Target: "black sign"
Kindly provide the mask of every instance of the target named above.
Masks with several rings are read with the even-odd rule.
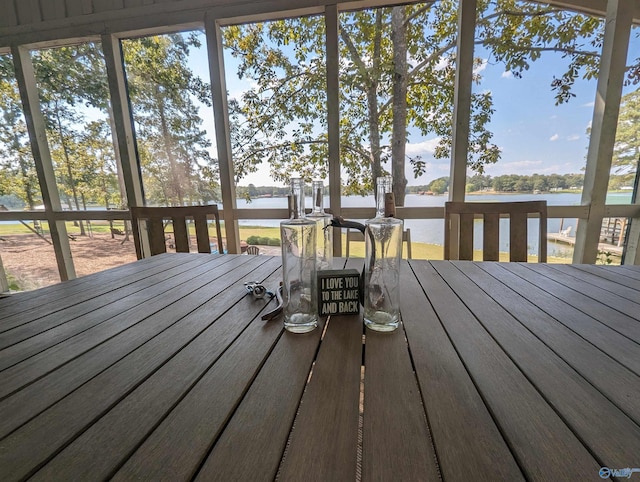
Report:
[[[345,270],[325,270],[318,272],[318,291],[319,315],[324,316],[338,314],[358,314],[360,310],[360,276],[357,270],[353,269]]]

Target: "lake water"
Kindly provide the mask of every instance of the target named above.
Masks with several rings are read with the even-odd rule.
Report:
[[[524,194],[495,194],[467,195],[467,201],[486,202],[509,202],[539,200],[547,200],[548,206],[559,205],[565,206],[580,205],[581,193],[561,193],[553,194],[545,193],[544,195]],[[443,245],[444,239],[444,224],[442,219],[421,220],[411,219],[405,221],[405,228],[410,228],[412,241],[431,244]],[[444,206],[448,196],[429,196],[410,194],[405,197],[405,206],[410,207],[433,207]],[[257,198],[248,203],[243,199],[237,199],[237,208],[287,208],[287,198],[281,198]],[[344,196],[342,200],[342,207],[375,207],[374,196],[369,196]],[[561,224],[563,229],[571,228],[571,234],[575,235],[577,219],[548,219],[548,233],[559,232]],[[529,220],[528,237],[529,252],[536,255],[538,248],[538,222],[534,219]],[[548,243],[548,256],[570,257],[573,250],[565,245],[553,243]],[[631,202],[631,193],[612,193],[607,196],[607,204],[627,204]],[[501,220],[501,228],[500,251],[508,251],[508,220]],[[281,220],[239,220],[240,225],[256,225],[278,227]],[[482,241],[482,225],[478,221],[475,225],[474,242],[476,249],[481,249]],[[0,224],[17,224],[17,221],[2,221]],[[329,206],[329,198],[325,195],[324,205]]]
[[[580,205],[581,193],[559,193],[542,195],[526,194],[489,194],[467,195],[467,200],[473,202],[510,202],[540,200],[546,200],[549,206],[558,205],[567,206]],[[410,219],[405,221],[405,228],[410,228],[412,241],[433,244],[442,245],[444,241],[444,224],[442,219],[420,220]],[[405,199],[405,207],[433,207],[444,206],[448,196],[429,196],[409,194]],[[244,200],[237,200],[238,208],[287,208],[287,198],[257,198],[248,203]],[[342,207],[375,207],[374,196],[370,196],[344,196],[342,200]],[[562,221],[562,228],[566,229],[571,226],[571,234],[575,235],[577,219],[548,219],[548,232],[558,232]],[[530,254],[536,254],[538,249],[538,220],[530,219],[528,229],[528,241]],[[548,243],[548,256],[570,257],[573,250],[564,245],[553,243]],[[607,196],[607,204],[625,204],[631,202],[631,193],[612,193]],[[501,228],[500,251],[508,251],[508,220],[501,220]],[[279,220],[240,220],[239,225],[248,225],[279,226]],[[477,249],[481,249],[482,243],[482,225],[478,221],[475,226],[474,243]],[[327,195],[324,200],[324,205],[329,206],[329,199]]]

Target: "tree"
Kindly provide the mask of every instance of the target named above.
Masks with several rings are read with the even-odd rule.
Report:
[[[25,203],[28,209],[33,210],[41,201],[41,197],[35,165],[31,154],[27,128],[22,114],[22,110],[12,62],[8,55],[0,55],[0,165],[3,175],[3,193],[15,195]]]
[[[640,89],[625,95],[622,99],[616,135],[616,140],[612,162],[613,166],[617,172],[625,175],[625,181],[631,180],[636,170],[640,161]]]
[[[403,205],[406,182],[404,145],[410,130],[418,130],[422,136],[435,135],[439,141],[435,154],[438,159],[450,157],[455,66],[457,2],[442,0],[389,8],[371,9],[341,14],[340,33],[341,117],[340,122],[341,160],[347,194],[371,192],[376,177],[387,172],[390,163],[397,203]],[[321,16],[268,22],[224,28],[224,43],[234,57],[239,58],[238,75],[253,81],[257,86],[230,102],[236,172],[240,178],[265,160],[271,165],[271,174],[277,180],[286,181],[294,170],[307,177],[326,175],[327,150],[324,26]],[[562,52],[567,60],[566,72],[549,80],[558,103],[567,102],[573,95],[571,88],[578,75],[590,79],[597,73],[599,50],[603,33],[601,20],[568,12],[556,7],[512,0],[479,1],[476,43],[484,48],[492,61],[500,62],[518,78],[546,51]],[[501,155],[489,129],[493,108],[492,93],[475,91],[472,96],[472,111],[468,166],[480,174],[486,165],[496,162]],[[420,158],[408,159],[416,177],[424,172],[425,164]],[[481,83],[479,69],[474,75],[474,82]],[[476,66],[484,61],[477,57]]]
[[[209,87],[187,67],[189,49],[200,45],[196,35],[174,35],[147,37],[126,41],[123,46],[128,78],[129,91],[134,113],[138,145],[147,197],[157,202],[169,205],[177,205],[219,199],[218,173],[217,162],[209,156],[210,142],[201,126],[202,122],[195,100],[211,107]]]
[[[448,190],[449,181],[449,177],[443,177],[436,179],[429,184],[428,187],[429,190],[437,194],[442,194]]]

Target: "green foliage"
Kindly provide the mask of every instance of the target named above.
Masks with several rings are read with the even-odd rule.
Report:
[[[190,48],[201,46],[196,34],[175,34],[170,35],[147,37],[124,41],[123,46],[130,96],[137,128],[137,140],[147,198],[154,203],[168,205],[177,205],[220,200],[218,164],[209,154],[210,142],[207,137],[195,101],[211,106],[209,86],[194,74],[186,65]]]
[[[280,246],[281,242],[279,238],[263,236],[252,235],[247,238],[247,243],[250,245],[276,246]]]
[[[623,96],[621,103],[616,136],[616,140],[612,162],[615,172],[623,174],[627,183],[632,183],[633,175],[637,168],[640,157],[640,89]]]
[[[403,149],[392,149],[391,140],[407,140],[409,128],[417,129],[423,136],[435,136],[438,140],[435,157],[450,158],[456,62],[457,20],[458,1],[442,0],[398,7],[360,10],[340,14],[340,155],[346,194],[371,193],[375,177],[392,171],[396,198],[402,206],[405,181],[405,159]],[[225,27],[223,33],[225,46],[238,61],[238,76],[252,80],[256,86],[236,99],[231,99],[232,145],[238,179],[255,170],[264,161],[268,162],[274,179],[285,182],[295,170],[306,178],[325,177],[327,169],[326,89],[323,17],[304,18]],[[476,42],[487,50],[491,62],[498,62],[518,78],[547,51],[561,52],[566,60],[564,71],[551,73],[549,81],[558,103],[566,102],[573,96],[572,87],[577,77],[592,78],[597,73],[599,52],[603,33],[602,20],[537,3],[512,0],[483,0],[478,3]],[[501,151],[493,142],[489,127],[494,109],[491,93],[475,87],[471,101],[471,129],[468,159],[469,167],[481,175],[486,165],[499,161]],[[418,158],[408,158],[415,176],[423,174],[427,165]],[[482,84],[481,69],[475,68],[473,83]],[[478,58],[474,62],[479,68],[485,60]],[[535,188],[520,183],[522,190]]]

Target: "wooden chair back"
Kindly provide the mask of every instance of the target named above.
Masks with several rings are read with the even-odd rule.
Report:
[[[364,242],[364,237],[363,233],[357,230],[347,229],[347,235],[345,255],[347,257],[349,257],[350,246],[350,242]],[[411,242],[411,237],[410,230],[408,227],[403,233],[402,239],[403,243],[406,243],[406,247],[407,259],[412,259]]]
[[[131,207],[132,226],[136,243],[136,250],[139,259],[144,257],[140,232],[145,225],[149,241],[149,252],[151,256],[167,252],[165,230],[165,220],[171,220],[173,227],[174,245],[177,252],[190,252],[190,244],[188,232],[187,219],[193,219],[195,226],[198,253],[211,253],[211,248],[209,236],[207,218],[212,216],[215,220],[218,253],[224,253],[218,207],[214,205],[205,205],[203,206],[156,207]]]
[[[501,217],[508,217],[510,221],[510,241],[509,245],[510,261],[515,262],[527,262],[528,258],[527,239],[527,221],[530,213],[539,217],[539,247],[538,262],[547,262],[547,201],[528,201],[526,202],[500,202],[496,203],[480,202],[446,202],[445,208],[444,259],[450,259],[473,260],[473,253],[474,219],[478,217],[483,218],[483,261],[499,261],[499,226]],[[459,221],[458,231],[454,233],[455,226],[452,222],[453,217],[458,217]],[[452,257],[453,251],[453,242],[458,244],[458,257]]]
[[[260,251],[260,248],[257,246],[251,245],[247,247],[246,252],[249,255],[259,255]]]

